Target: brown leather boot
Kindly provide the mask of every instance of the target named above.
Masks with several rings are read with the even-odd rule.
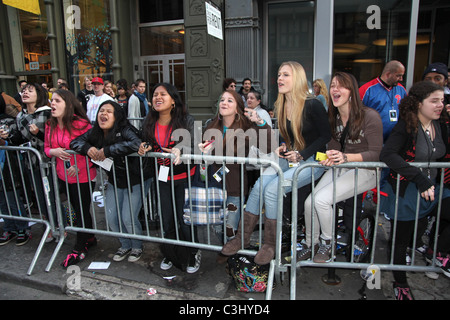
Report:
[[[249,246],[250,242],[250,237],[259,219],[259,215],[255,215],[251,213],[245,211],[243,216],[244,220],[244,248]],[[222,249],[221,253],[226,256],[230,256],[236,254],[242,247],[241,234],[242,236],[241,226],[241,222],[240,222],[235,238],[225,244]]]
[[[265,218],[264,227],[264,243],[256,255],[253,261],[257,264],[262,265],[268,264],[275,257],[276,235],[276,219],[269,219]]]

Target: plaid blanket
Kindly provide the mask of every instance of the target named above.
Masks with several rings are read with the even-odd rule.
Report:
[[[185,190],[185,198],[184,213],[183,217],[186,224],[189,225],[192,223],[195,225],[207,225],[222,224],[225,216],[223,206],[226,201],[227,194],[221,188],[211,187],[207,189],[203,187],[198,187],[192,186],[190,191],[188,187]]]

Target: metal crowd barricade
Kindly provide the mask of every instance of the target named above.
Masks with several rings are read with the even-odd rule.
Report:
[[[336,257],[333,261],[326,263],[317,263],[313,262],[314,252],[310,260],[302,261],[297,261],[298,209],[298,192],[297,183],[298,177],[301,171],[311,167],[322,166],[317,163],[310,163],[299,166],[294,174],[292,181],[292,202],[291,249],[290,262],[281,258],[281,239],[278,237],[277,248],[277,253],[275,259],[271,262],[273,265],[270,272],[285,272],[287,268],[291,268],[290,279],[290,298],[295,300],[296,294],[296,268],[301,267],[319,267],[332,269],[336,268],[355,269],[367,270],[370,267],[375,265],[381,270],[426,272],[429,271],[438,272],[442,272],[441,268],[436,267],[435,262],[439,222],[442,210],[441,205],[443,193],[444,170],[441,170],[440,181],[440,192],[438,198],[436,222],[436,231],[434,235],[433,264],[425,266],[415,265],[415,250],[412,250],[411,265],[397,265],[393,264],[395,243],[395,234],[397,225],[398,203],[398,198],[400,182],[400,175],[397,175],[396,196],[396,202],[393,223],[393,228],[394,236],[390,239],[394,239],[391,244],[391,253],[389,261],[375,261],[375,254],[377,246],[377,232],[379,224],[380,206],[381,199],[380,190],[380,174],[382,169],[387,167],[383,162],[356,162],[354,163],[347,163],[328,168],[334,171],[344,168],[356,169],[354,181],[356,186],[359,169],[372,169],[376,170],[377,176],[376,190],[378,198],[374,215],[375,220],[374,225],[373,238],[370,239],[372,247],[369,262],[363,263],[354,261],[355,242],[357,222],[357,207],[356,203],[358,194],[356,188],[353,195],[354,201],[351,244],[347,249],[350,248],[350,261],[337,261],[336,250],[336,216],[333,220],[332,257]],[[410,165],[421,168],[450,168],[450,163],[438,162],[440,163],[409,163]],[[418,228],[419,206],[417,206],[415,224],[415,229],[413,237],[413,249],[416,245]],[[319,177],[314,177],[314,173],[311,178],[312,186],[311,196],[312,208],[314,207],[314,189]],[[335,215],[337,214],[336,205],[336,183],[334,174],[333,183],[333,209]],[[312,224],[311,229],[314,230],[314,219],[310,219]],[[417,197],[417,203],[419,203],[420,197],[419,191]],[[283,212],[279,212],[278,219],[279,221]]]
[[[4,194],[8,212],[0,212],[0,218],[23,221],[30,223],[44,224],[45,230],[28,270],[26,274],[31,275],[38,258],[41,253],[47,237],[51,230],[55,235],[57,232],[55,226],[54,215],[50,193],[50,186],[47,172],[48,164],[44,162],[40,153],[35,148],[27,147],[3,146],[0,149],[5,151],[5,157],[4,168],[12,178],[13,185],[12,190],[15,204],[19,212],[19,216],[13,215],[11,208],[10,201],[7,196],[3,170],[0,170],[0,174],[2,190]],[[38,208],[38,213],[31,213],[31,207],[32,205]],[[32,204],[32,195],[28,192],[33,192],[36,204]],[[20,204],[24,204],[25,212],[20,211]],[[18,172],[13,172],[12,166],[14,166]]]
[[[212,229],[209,223],[205,226],[196,226],[207,235],[197,241],[193,235],[190,241],[180,239],[178,226],[176,224],[176,239],[170,239],[164,236],[163,232],[164,228],[162,219],[156,225],[156,230],[151,229],[149,218],[161,217],[161,201],[166,201],[166,198],[160,198],[158,176],[154,177],[149,190],[144,190],[144,178],[142,168],[144,158],[149,158],[156,170],[158,158],[174,158],[173,154],[163,153],[149,153],[142,157],[135,153],[125,157],[127,166],[129,157],[140,157],[141,196],[143,197],[144,226],[141,234],[136,234],[136,230],[128,234],[124,229],[117,232],[111,231],[103,212],[95,207],[93,198],[91,204],[91,213],[93,221],[93,228],[86,228],[83,220],[79,226],[73,224],[72,219],[65,223],[61,205],[56,206],[60,233],[87,231],[93,234],[104,235],[119,238],[126,238],[164,244],[171,244],[220,252],[223,246],[219,239],[211,236]],[[265,159],[258,159],[250,158],[185,154],[180,157],[187,165],[187,171],[190,172],[192,166],[205,161],[209,164],[215,163],[224,166],[228,163],[236,163],[240,165],[241,185],[241,217],[244,209],[243,176],[245,172],[245,164],[249,164],[271,166],[279,177],[280,181],[283,181],[283,172],[275,162]],[[45,271],[50,271],[55,259],[66,238],[61,236]],[[96,187],[90,190],[91,194],[100,187],[104,185],[104,171],[98,169]],[[171,181],[172,203],[174,210],[174,220],[177,221],[176,210],[176,205],[174,197],[173,170],[170,170],[172,177]],[[57,190],[59,183],[56,172],[56,162],[53,157],[51,166],[53,171],[54,184]],[[256,256],[257,250],[241,249],[239,253]],[[226,224],[223,222],[223,241],[226,242]],[[283,199],[279,196],[278,207],[282,210]],[[56,203],[61,204],[59,193],[55,193]],[[277,234],[281,234],[281,223],[277,223]],[[194,225],[191,223],[191,236],[194,231]],[[191,187],[190,179],[187,179],[187,187]],[[282,183],[279,183],[279,192],[282,192]],[[104,202],[104,210],[107,210],[108,203]],[[89,164],[88,162],[81,164],[76,163],[77,166]],[[260,246],[261,242],[261,219],[260,224]],[[102,188],[103,199],[105,199],[105,192]],[[72,151],[65,151],[71,154],[77,154]],[[224,188],[225,188],[226,175],[224,175]],[[67,187],[67,183],[64,184],[63,189]],[[241,228],[244,222],[241,218]],[[69,208],[71,199],[68,198]],[[156,199],[151,199],[154,194]],[[262,194],[262,190],[260,190],[260,198]],[[226,205],[224,201],[224,210]],[[89,161],[88,157],[84,158]]]

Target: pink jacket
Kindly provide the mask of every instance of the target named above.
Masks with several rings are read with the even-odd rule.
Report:
[[[45,137],[44,150],[46,155],[51,158],[49,150],[60,147],[69,150],[70,148],[70,142],[87,131],[91,128],[91,124],[86,124],[86,120],[76,120],[72,123],[74,128],[71,136],[66,129],[60,129],[58,125],[53,131],[50,137],[50,126],[46,123],[45,132]],[[88,177],[86,161],[86,157],[81,155],[76,155],[76,159],[78,168],[78,178],[80,183],[85,183],[89,181],[89,177],[92,181],[96,176],[96,169],[90,159],[88,162],[90,175]],[[56,170],[59,179],[65,181],[66,177],[66,172],[65,162],[58,158],[56,158]],[[67,176],[67,183],[77,183],[77,176],[73,177]],[[72,155],[70,161],[71,166],[75,165],[75,156]]]

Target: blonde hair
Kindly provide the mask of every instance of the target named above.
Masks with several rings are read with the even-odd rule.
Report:
[[[293,87],[290,93],[290,97],[292,101],[291,123],[291,127],[295,141],[292,143],[287,131],[286,122],[288,116],[285,108],[286,96],[285,94],[279,93],[274,105],[275,105],[275,112],[277,116],[279,130],[288,148],[292,146],[294,150],[300,151],[305,148],[305,141],[302,135],[303,117],[303,111],[305,102],[309,95],[309,90],[305,71],[302,65],[294,61],[289,61],[281,63],[279,70],[280,71],[283,66],[289,66],[292,70],[292,79]]]
[[[328,106],[329,95],[328,97],[328,90],[325,83],[323,79],[317,79],[313,81],[313,85],[316,84],[318,85],[320,89],[319,94],[320,95],[324,96],[325,100]]]

